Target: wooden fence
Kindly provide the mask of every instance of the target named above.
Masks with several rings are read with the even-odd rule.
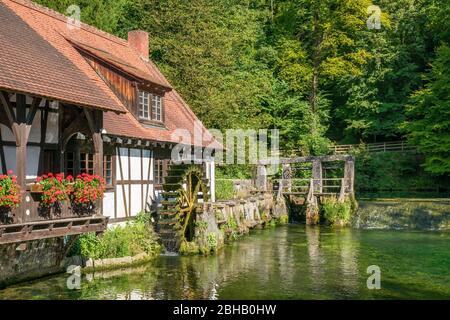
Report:
[[[361,148],[363,146],[365,150],[371,153],[382,152],[399,152],[416,151],[416,147],[408,144],[406,141],[393,141],[391,142],[384,142],[376,143],[360,144],[362,145],[357,144],[337,145],[331,146],[330,149],[334,154],[346,154],[350,152],[355,149]]]

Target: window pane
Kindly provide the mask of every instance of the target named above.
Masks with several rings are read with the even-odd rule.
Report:
[[[161,121],[162,119],[162,97],[157,95],[152,95],[152,104],[153,120]]]
[[[139,117],[146,119],[149,119],[149,93],[144,91],[139,91]]]

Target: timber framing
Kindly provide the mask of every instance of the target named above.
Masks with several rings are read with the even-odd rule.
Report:
[[[0,113],[2,117],[1,124],[11,130],[13,141],[5,139],[0,129],[0,162],[4,174],[8,168],[8,156],[5,152],[4,147],[15,148],[15,158],[9,153],[10,165],[13,158],[16,169],[15,172],[22,194],[20,205],[5,216],[4,212],[0,213],[2,217],[0,224],[0,244],[4,244],[71,235],[76,235],[87,232],[101,232],[105,230],[109,218],[101,216],[102,201],[98,201],[94,211],[86,216],[73,211],[69,204],[63,204],[60,209],[53,213],[53,209],[45,211],[40,206],[40,195],[32,192],[27,184],[35,179],[27,179],[28,167],[33,164],[27,161],[27,153],[38,149],[38,157],[33,165],[38,174],[48,173],[43,170],[49,167],[50,172],[60,172],[65,170],[64,163],[59,155],[64,153],[68,142],[74,135],[79,134],[89,136],[92,141],[95,154],[94,167],[94,172],[99,175],[103,175],[103,140],[101,134],[103,123],[103,111],[59,103],[57,109],[51,109],[49,101],[42,103],[42,98],[29,96],[23,94],[4,91],[0,90]],[[46,143],[49,123],[49,113],[58,117],[57,126],[53,128],[58,135],[58,143]],[[35,118],[40,113],[40,121],[36,123],[37,134],[35,133],[33,142],[29,141],[32,128]],[[49,152],[53,154],[55,158],[51,164],[45,156]]]

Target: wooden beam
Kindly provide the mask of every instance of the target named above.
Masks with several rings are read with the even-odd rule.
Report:
[[[33,122],[38,109],[39,109],[39,106],[42,100],[41,98],[37,98],[33,97],[32,105],[31,106],[26,122],[28,125],[32,125]]]
[[[1,130],[0,131],[0,161],[2,168],[2,172],[3,174],[7,174],[7,168],[6,159],[4,151],[2,139]]]
[[[17,122],[16,121],[15,113],[14,112],[9,100],[9,96],[7,92],[1,91],[0,94],[0,101],[1,103],[4,107],[5,112],[10,125],[12,128],[13,123]]]

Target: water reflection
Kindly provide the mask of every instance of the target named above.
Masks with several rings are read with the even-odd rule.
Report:
[[[163,256],[146,265],[134,268],[94,273],[83,276],[81,290],[71,291],[66,288],[67,275],[61,275],[8,288],[0,292],[0,299],[117,299],[136,300],[167,299],[311,299],[356,298],[363,299],[401,297],[450,298],[450,272],[445,266],[450,265],[449,233],[420,233],[360,231],[349,229],[330,229],[319,227],[290,226],[268,230],[256,231],[252,235],[230,245],[214,257],[191,257]],[[387,286],[381,290],[368,290],[366,286],[366,267],[378,261],[382,256],[383,282]],[[417,264],[417,257],[426,262]],[[415,257],[411,252],[419,253]],[[432,275],[433,282],[428,281]]]

